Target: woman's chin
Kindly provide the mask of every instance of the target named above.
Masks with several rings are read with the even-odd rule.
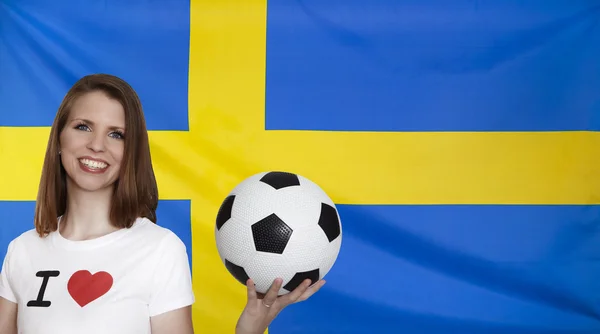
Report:
[[[111,189],[114,185],[114,182],[108,182],[105,180],[99,180],[98,178],[94,179],[86,177],[81,178],[71,179],[68,183],[68,188],[73,191],[92,192],[104,192]]]

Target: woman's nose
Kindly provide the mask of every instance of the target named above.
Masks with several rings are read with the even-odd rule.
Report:
[[[97,133],[92,133],[92,135],[89,142],[88,143],[88,148],[96,152],[100,152],[105,150],[105,136],[103,136]]]

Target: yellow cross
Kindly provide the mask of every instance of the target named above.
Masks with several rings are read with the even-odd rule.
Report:
[[[266,0],[191,0],[191,39],[189,85],[189,132],[151,131],[151,147],[162,199],[191,199],[194,290],[198,299],[193,311],[198,333],[230,333],[245,302],[245,290],[224,268],[218,257],[214,240],[214,218],[224,196],[241,180],[256,172],[275,169],[297,172],[320,184],[337,203],[350,204],[591,204],[600,202],[600,134],[591,132],[506,133],[462,133],[458,132],[420,133],[264,131]],[[35,200],[49,128],[0,127],[0,200]]]

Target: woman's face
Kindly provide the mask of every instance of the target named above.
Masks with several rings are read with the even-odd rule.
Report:
[[[108,97],[102,92],[92,92],[81,96],[74,103],[70,111],[69,117],[59,139],[60,143],[60,157],[67,174],[68,185],[82,190],[92,192],[112,187],[118,178],[124,151],[125,117],[123,107],[119,102]]]

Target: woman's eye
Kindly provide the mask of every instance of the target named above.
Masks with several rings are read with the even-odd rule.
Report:
[[[88,131],[89,129],[89,127],[87,125],[83,124],[79,124],[74,128],[82,131]]]
[[[124,139],[124,135],[122,132],[118,131],[114,131],[109,134],[110,137],[116,139]],[[78,130],[85,131],[91,131],[89,127],[85,124],[79,124],[74,127],[74,128]]]
[[[118,132],[113,132],[109,135],[112,137],[116,139],[123,139],[124,137],[124,135],[120,132],[116,131]]]

